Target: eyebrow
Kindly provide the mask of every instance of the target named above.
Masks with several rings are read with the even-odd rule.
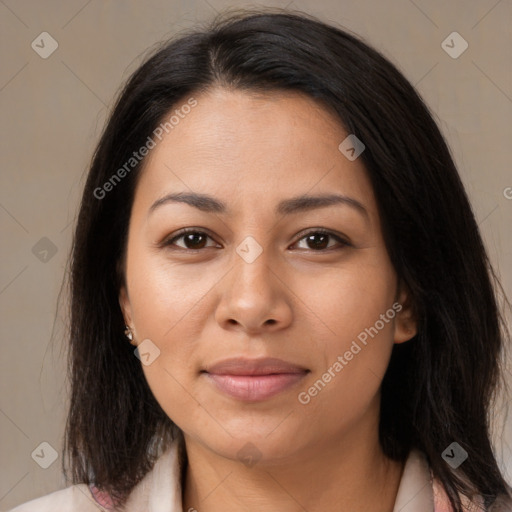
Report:
[[[368,212],[361,202],[353,198],[344,195],[336,194],[325,194],[323,195],[302,195],[280,201],[276,208],[276,213],[282,215],[288,215],[310,210],[317,209],[334,205],[346,205],[351,207],[370,220]],[[221,201],[211,196],[204,194],[192,192],[180,192],[168,194],[154,202],[149,209],[148,216],[158,208],[169,203],[184,203],[196,208],[204,212],[208,213],[231,214],[230,209]]]

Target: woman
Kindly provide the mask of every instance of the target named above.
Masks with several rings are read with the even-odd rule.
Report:
[[[510,489],[497,466],[488,431],[488,416],[497,386],[504,335],[494,287],[495,280],[468,200],[446,144],[421,98],[392,64],[356,37],[304,15],[285,13],[234,16],[165,44],[133,74],[120,96],[95,153],[82,200],[73,246],[70,357],[72,390],[65,445],[72,486],[14,509],[18,512],[52,510],[94,511],[98,508],[133,511],[312,511],[327,510],[417,511],[510,510]]]

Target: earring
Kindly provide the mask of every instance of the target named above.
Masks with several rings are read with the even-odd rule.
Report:
[[[133,344],[132,342],[133,340],[133,335],[129,326],[126,325],[125,328],[126,326],[124,333],[127,339]]]

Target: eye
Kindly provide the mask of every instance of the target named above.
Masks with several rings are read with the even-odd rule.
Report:
[[[199,250],[205,248],[205,242],[208,238],[212,238],[206,233],[193,228],[187,228],[182,230],[177,234],[173,237],[165,241],[161,244],[166,247],[175,245],[175,242],[180,239],[183,239],[185,246],[176,246],[182,249],[195,250]]]
[[[173,236],[162,243],[162,246],[174,249],[176,247],[186,250],[195,251],[210,247],[215,247],[215,244],[210,246],[206,245],[208,239],[213,240],[206,232],[193,228],[185,228]],[[338,249],[352,245],[340,236],[321,228],[318,228],[307,233],[298,240],[295,244],[305,240],[308,247],[304,248],[319,252],[323,252],[334,247],[329,244],[329,239],[333,239],[338,242]],[[175,244],[179,239],[183,239],[183,245]],[[336,249],[336,244],[334,246]]]
[[[342,246],[337,249],[347,246],[350,246],[351,244],[339,236],[329,231],[319,228],[311,231],[301,238],[295,243],[298,243],[305,240],[308,245],[305,249],[310,249],[317,252],[321,252],[327,249],[331,249],[334,247],[332,245],[328,245],[329,238],[334,239]]]

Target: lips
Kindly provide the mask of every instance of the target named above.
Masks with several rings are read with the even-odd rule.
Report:
[[[207,379],[216,386],[218,390],[234,398],[251,402],[264,400],[282,392],[298,383],[310,371],[304,367],[275,358],[250,359],[238,358],[232,358],[215,363],[202,372]]]
[[[264,375],[290,373],[301,373],[308,370],[300,366],[275,358],[248,359],[240,358],[233,358],[220,361],[204,370],[211,374],[240,375]]]

